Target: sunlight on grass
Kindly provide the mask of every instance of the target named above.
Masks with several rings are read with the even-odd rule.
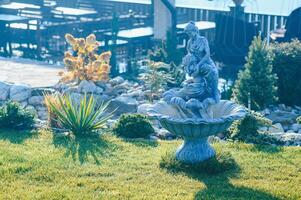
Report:
[[[264,146],[260,147],[241,143],[223,143],[213,144],[216,149],[231,152],[231,156],[240,170],[229,170],[216,174],[205,174],[180,171],[175,173],[160,168],[159,164],[162,156],[174,150],[179,145],[180,141],[160,141],[156,143],[145,140],[123,140],[109,134],[98,137],[81,138],[55,137],[49,132],[43,131],[37,135],[24,135],[20,132],[0,131],[0,199],[93,199],[97,198],[112,199],[249,199],[301,199],[300,189],[301,181],[301,168],[300,147],[289,147],[277,148]]]

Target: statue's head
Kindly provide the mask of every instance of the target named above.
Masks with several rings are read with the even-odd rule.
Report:
[[[195,37],[199,32],[198,27],[194,24],[196,23],[192,21],[188,23],[184,29],[184,32],[191,38]]]

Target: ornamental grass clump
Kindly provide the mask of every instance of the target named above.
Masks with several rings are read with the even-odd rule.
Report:
[[[75,38],[70,34],[66,34],[65,38],[68,44],[71,45],[73,52],[65,52],[64,64],[67,69],[67,72],[61,72],[58,74],[62,77],[61,81],[63,82],[78,81],[79,82],[83,80],[94,81],[105,81],[109,79],[110,67],[110,63],[111,53],[110,51],[104,52],[99,55],[96,53],[100,44],[96,39],[96,35],[92,34],[85,38]]]
[[[75,102],[69,95],[57,95],[56,97],[50,100],[46,100],[48,107],[48,111],[50,110],[49,116],[51,117],[51,121],[54,121],[65,130],[72,132],[75,136],[86,135],[96,132],[103,128],[106,124],[107,120],[111,118],[113,114],[113,112],[106,114],[105,112],[108,106],[109,102],[100,104],[102,105],[97,106],[96,102],[93,96],[88,97],[85,95],[79,102]]]
[[[113,132],[117,135],[126,138],[144,138],[154,133],[155,132],[151,124],[146,116],[139,114],[123,114],[115,124],[114,123]]]

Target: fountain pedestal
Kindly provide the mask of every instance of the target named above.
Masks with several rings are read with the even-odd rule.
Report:
[[[211,158],[215,156],[215,151],[211,146],[208,141],[208,137],[200,138],[185,138],[184,136],[184,140],[182,145],[177,149],[176,153],[176,157],[177,159],[186,163],[197,163]]]

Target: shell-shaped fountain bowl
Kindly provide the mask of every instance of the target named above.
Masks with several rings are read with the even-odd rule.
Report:
[[[219,103],[209,106],[204,110],[192,111],[180,109],[180,108],[162,101],[159,102],[152,107],[148,109],[148,116],[158,119],[162,127],[174,134],[184,138],[184,142],[177,151],[176,156],[178,159],[188,163],[193,163],[205,160],[214,156],[215,152],[209,144],[207,140],[209,136],[218,134],[227,130],[235,120],[242,119],[246,114],[246,109],[243,107],[231,101],[221,100]],[[199,117],[197,117],[199,113]]]
[[[216,134],[224,131],[229,128],[233,121],[240,119],[244,117],[246,113],[246,109],[244,107],[237,104],[231,101],[222,100],[218,103],[210,106],[204,111],[199,111],[204,114],[203,118],[189,117],[189,113],[185,113],[177,107],[166,103],[166,102],[161,101],[148,110],[149,116],[157,118],[160,122],[163,127],[174,134],[181,136],[194,138],[197,137],[204,137]]]

